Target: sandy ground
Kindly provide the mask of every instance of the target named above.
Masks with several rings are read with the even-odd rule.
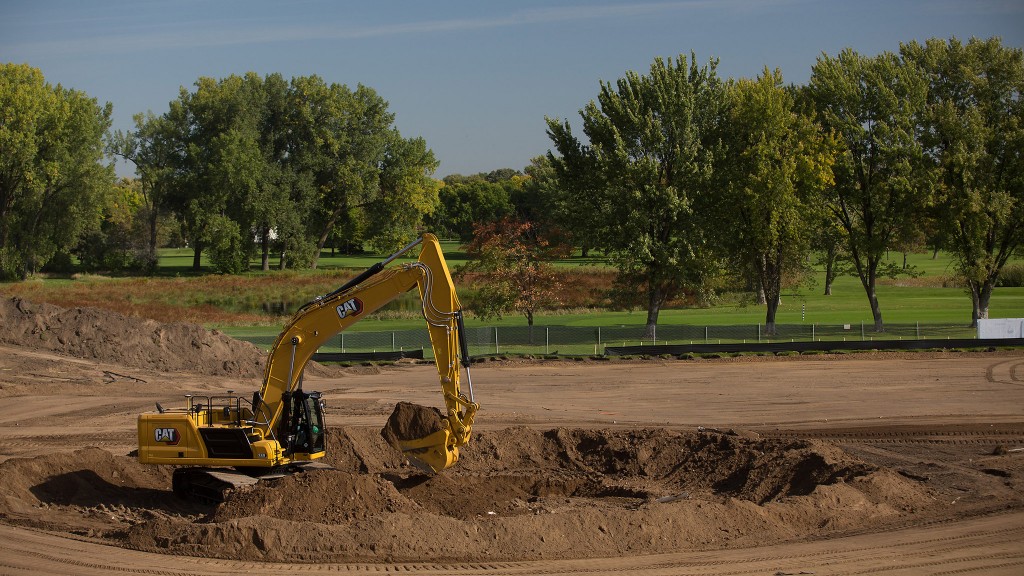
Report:
[[[389,453],[377,434],[397,400],[440,406],[434,367],[421,364],[329,370],[307,377],[306,387],[326,392],[334,471],[317,472],[241,495],[215,508],[177,501],[169,491],[169,470],[138,465],[128,454],[135,448],[135,417],[155,404],[178,405],[185,393],[234,390],[245,396],[258,386],[258,379],[107,362],[33,347],[0,344],[0,523],[0,574],[233,574],[311,572],[393,572],[450,574],[1024,574],[1024,352],[884,354],[706,360],[491,362],[475,364],[471,375],[480,411],[476,437],[457,466],[440,477],[422,478]]]

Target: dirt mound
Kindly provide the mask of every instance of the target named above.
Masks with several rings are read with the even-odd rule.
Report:
[[[127,366],[162,371],[182,371],[213,375],[241,377],[257,377],[263,375],[264,355],[256,346],[192,324],[165,324],[93,308],[66,309],[48,304],[34,304],[16,297],[0,300],[0,342]]]
[[[401,495],[392,483],[377,475],[357,474],[334,470],[317,470],[270,481],[257,489],[240,492],[218,507],[210,520],[215,523],[254,516],[274,518],[299,522],[312,522],[320,524],[344,524],[396,512],[413,514],[419,511],[419,506]]]
[[[331,429],[331,456],[336,469],[309,471],[239,491],[218,507],[184,503],[171,495],[168,467],[141,466],[135,459],[94,448],[63,456],[15,459],[0,463],[0,479],[7,491],[0,499],[0,516],[4,521],[88,535],[119,546],[165,553],[295,562],[364,561],[488,561],[646,554],[736,546],[756,546],[885,524],[936,504],[922,485],[895,472],[858,460],[827,441],[775,440],[709,431],[556,429],[544,431],[516,428],[478,434],[463,452],[459,465],[439,475],[422,475],[407,466],[372,428]]]
[[[400,450],[399,440],[409,441],[424,438],[443,429],[443,417],[439,409],[406,402],[398,402],[387,422],[380,432],[383,439],[391,446]]]

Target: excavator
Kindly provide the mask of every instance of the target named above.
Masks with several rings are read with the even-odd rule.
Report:
[[[267,359],[262,386],[250,399],[229,391],[224,395],[186,395],[186,406],[169,410],[157,403],[157,411],[140,414],[137,427],[139,463],[176,466],[171,485],[178,496],[212,502],[222,501],[231,490],[298,471],[326,467],[321,460],[327,451],[325,405],[320,393],[302,389],[303,370],[319,347],[337,334],[414,287],[418,289],[443,394],[446,413],[433,408],[433,419],[417,417],[429,425],[394,426],[392,444],[422,470],[436,473],[457,463],[460,447],[468,443],[478,406],[474,399],[462,312],[449,269],[436,236],[427,233],[325,296],[320,296],[300,308],[276,339]],[[389,267],[394,261],[420,244],[419,260]],[[460,388],[461,368],[465,371],[468,396]]]

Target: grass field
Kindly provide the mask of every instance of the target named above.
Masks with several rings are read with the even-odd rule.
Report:
[[[884,322],[894,324],[914,324],[964,327],[967,335],[971,316],[971,302],[966,289],[954,286],[943,287],[954,276],[948,254],[932,259],[931,254],[910,254],[907,262],[915,268],[917,276],[882,280],[877,289]],[[823,273],[818,273],[810,285],[785,291],[775,320],[780,324],[873,325],[866,295],[857,277],[845,276],[835,280],[831,296],[824,296]],[[712,307],[662,310],[658,325],[726,326],[764,324],[765,307],[744,302],[738,295],[725,295]],[[646,311],[574,310],[569,313],[544,313],[535,318],[536,326],[613,327],[643,325],[646,321]],[[1024,288],[997,288],[990,306],[990,317],[1024,317]],[[352,327],[350,331],[382,331],[422,330],[422,320],[413,313],[402,317],[386,316],[368,319]],[[227,333],[241,337],[276,336],[279,326],[224,326],[218,327]],[[524,317],[514,315],[483,321],[470,315],[466,325],[471,328],[485,326],[509,328],[527,325]],[[902,254],[891,255],[902,263]],[[456,265],[460,260],[452,258],[448,261]],[[407,306],[416,307],[414,297]],[[585,264],[592,267],[595,261],[589,260]]]
[[[243,338],[273,338],[287,321],[291,310],[319,295],[329,292],[359,271],[383,259],[379,254],[332,256],[325,252],[316,271],[255,271],[239,276],[215,275],[207,267],[199,273],[191,271],[192,251],[187,249],[163,249],[158,276],[151,278],[111,277],[84,274],[71,277],[35,277],[25,282],[0,284],[0,293],[67,306],[99,306],[158,320],[195,322]],[[885,324],[922,324],[966,327],[970,323],[971,303],[965,289],[954,285],[951,258],[943,253],[935,259],[929,254],[909,254],[908,263],[915,268],[916,276],[881,280],[877,290]],[[819,271],[810,285],[785,289],[776,320],[781,325],[872,324],[868,302],[858,279],[848,276],[836,279],[831,296],[823,296],[823,274]],[[659,326],[756,326],[764,322],[765,308],[749,302],[749,295],[724,294],[710,307],[664,309],[659,316]],[[619,327],[644,325],[647,316],[644,310],[624,311],[579,307],[565,311],[540,313],[535,320],[538,327]],[[418,297],[407,293],[378,314],[351,327],[349,332],[423,331],[423,322],[418,313]],[[990,317],[1024,317],[1024,288],[997,288],[990,306]],[[561,270],[585,276],[608,267],[598,258],[576,258],[557,263]],[[483,327],[513,328],[527,325],[523,316],[513,315],[484,321],[469,313],[466,326],[474,330]],[[449,265],[454,269],[468,260],[456,242],[442,243]],[[902,254],[892,253],[893,260],[902,264]],[[468,290],[459,287],[465,301]]]

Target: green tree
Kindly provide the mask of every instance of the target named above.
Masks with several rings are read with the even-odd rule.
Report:
[[[72,253],[78,257],[80,265],[87,270],[117,271],[131,269],[145,269],[149,261],[145,229],[147,225],[140,180],[124,178],[118,181],[104,197],[103,220],[99,227],[88,232]]]
[[[876,290],[877,279],[881,276],[893,277],[908,271],[900,266],[885,261],[886,251],[922,220],[931,195],[931,184],[927,181],[922,147],[915,134],[924,110],[928,84],[919,69],[903,62],[896,55],[886,52],[874,57],[864,57],[847,48],[836,57],[820,56],[813,69],[807,89],[822,125],[834,133],[841,147],[834,166],[835,184],[823,192],[824,204],[843,230],[849,259],[866,293],[877,332],[885,328]]]
[[[1004,47],[998,38],[983,40],[973,38],[965,44],[954,38],[948,41],[932,39],[923,44],[913,42],[900,47],[903,57],[925,71],[928,78],[928,106],[920,139],[938,174],[937,198],[934,212],[939,230],[938,235],[955,257],[958,272],[966,280],[973,303],[971,325],[976,326],[979,318],[988,318],[990,298],[1003,267],[1024,242],[1024,162],[1020,156],[1024,145],[1024,56],[1019,48]]]
[[[589,230],[583,225],[578,230],[571,227],[578,222],[576,211],[572,210],[571,204],[564,201],[567,196],[560,188],[560,183],[555,170],[547,156],[539,156],[531,159],[530,164],[524,168],[524,176],[515,177],[522,183],[511,191],[510,200],[517,218],[532,223],[538,234],[546,238],[548,242],[559,247],[567,256],[571,254],[573,246],[581,246],[585,258],[589,248],[593,243],[589,239]]]
[[[482,176],[469,177],[455,175],[444,178],[442,187],[438,190],[439,204],[437,209],[427,221],[428,225],[439,234],[456,237],[467,242],[473,237],[474,226],[496,221],[510,214],[513,210],[509,195],[509,188],[501,183],[488,181]]]
[[[604,248],[619,271],[619,279],[632,293],[643,292],[647,312],[646,331],[653,336],[661,308],[670,299],[688,292],[704,295],[718,266],[702,213],[712,189],[715,166],[721,152],[717,139],[726,97],[725,87],[716,74],[717,62],[713,60],[703,67],[681,55],[675,61],[656,58],[647,77],[631,71],[614,84],[602,82],[597,102],[591,102],[580,113],[589,144],[583,145],[573,134],[569,123],[548,118],[548,134],[560,156],[549,156],[564,188],[574,195],[581,210],[585,210],[592,219],[597,247]]]
[[[162,213],[167,207],[167,198],[173,185],[173,177],[177,155],[174,134],[166,117],[147,112],[133,116],[135,130],[125,132],[116,131],[109,146],[111,152],[133,163],[138,179],[141,204],[139,208],[147,226],[145,230],[147,250],[142,258],[143,269],[152,274],[157,267],[158,225]]]
[[[388,137],[378,176],[378,198],[366,207],[367,221],[366,226],[375,232],[369,238],[370,247],[379,251],[386,251],[399,246],[415,235],[426,217],[433,213],[439,203],[438,194],[440,183],[431,176],[440,164],[422,138],[403,138],[397,130],[392,129]]]
[[[88,231],[96,229],[102,219],[103,198],[114,184],[113,164],[104,164],[104,141],[110,126],[111,104],[102,106],[82,92],[48,84],[40,71],[25,64],[1,64],[0,69],[0,278],[23,278],[39,269],[57,253],[70,251]]]
[[[244,78],[234,75],[220,80],[208,77],[199,78],[192,93],[182,86],[178,99],[172,102],[166,117],[173,130],[177,157],[175,161],[175,181],[168,201],[180,218],[194,253],[192,269],[199,270],[201,253],[212,244],[220,250],[233,243],[225,239],[239,233],[224,222],[229,209],[238,205],[231,201],[230,168],[223,166],[225,157],[230,158],[232,145],[241,145],[238,140],[255,131],[252,118],[255,108],[244,96],[252,94],[251,85],[259,80],[254,74]],[[217,261],[225,262],[222,252]]]
[[[729,149],[719,173],[721,198],[717,204],[720,216],[720,232],[726,256],[737,270],[753,270],[766,304],[766,334],[775,335],[775,320],[784,278],[805,274],[811,239],[817,222],[816,194],[832,182],[833,155],[828,140],[808,118],[795,113],[793,97],[783,86],[781,72],[765,70],[756,80],[741,79],[730,84],[728,120],[723,128],[723,139]]]
[[[292,105],[295,116],[293,154],[299,170],[310,174],[316,197],[313,203],[314,210],[308,220],[309,234],[316,239],[312,267],[316,267],[318,257],[336,226],[348,220],[364,220],[363,211],[381,198],[379,185],[381,164],[387,149],[387,142],[394,116],[387,109],[387,102],[370,88],[360,85],[354,91],[343,85],[327,83],[316,75],[292,79]]]

